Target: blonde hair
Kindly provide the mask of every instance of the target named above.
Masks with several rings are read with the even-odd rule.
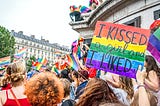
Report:
[[[15,87],[21,85],[24,80],[24,79],[26,72],[25,64],[21,61],[20,61],[13,63],[8,66],[6,70],[6,74],[5,74],[3,79],[2,80],[3,85],[4,84],[8,83],[12,83],[10,84]]]

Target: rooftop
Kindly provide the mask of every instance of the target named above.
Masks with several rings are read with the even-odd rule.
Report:
[[[46,40],[41,38],[41,40],[40,40],[36,38],[35,39],[35,35],[28,36],[23,34],[23,31],[19,31],[18,33],[13,30],[12,29],[11,34],[15,37],[23,39],[37,43],[47,46],[49,46],[57,49],[66,50],[68,51],[69,47],[63,45],[61,46],[57,43],[50,43],[49,40]]]

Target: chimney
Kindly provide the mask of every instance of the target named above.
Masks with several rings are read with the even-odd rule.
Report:
[[[23,31],[19,31],[18,33],[19,35],[23,35]]]
[[[49,43],[49,40],[47,40],[45,41]]]
[[[35,35],[31,35],[31,38],[35,38]]]

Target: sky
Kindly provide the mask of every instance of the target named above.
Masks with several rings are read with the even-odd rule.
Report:
[[[35,35],[35,37],[39,39],[43,36],[43,38],[50,41],[50,43],[57,43],[61,45],[65,45],[70,47],[71,43],[78,38],[79,34],[75,31],[73,30],[69,24],[70,21],[71,23],[71,20],[69,16],[70,11],[69,8],[70,5],[77,5],[75,6],[83,5],[88,6],[89,2],[89,0],[40,0],[0,0],[0,25],[5,27],[11,31],[12,29],[16,32],[23,31],[23,34],[28,35]]]

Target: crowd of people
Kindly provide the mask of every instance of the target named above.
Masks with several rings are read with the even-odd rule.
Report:
[[[77,41],[73,42],[72,47],[72,51],[71,56],[72,54],[78,66],[78,70],[76,70],[72,67],[68,66],[64,69],[58,72],[54,71],[53,72],[51,68],[47,68],[41,72],[37,70],[33,70],[27,73],[25,61],[23,60],[19,60],[8,65],[3,73],[0,78],[0,106],[160,106],[160,69],[156,62],[155,58],[150,55],[145,55],[144,67],[139,66],[137,70],[136,79],[126,77],[96,69],[85,66],[86,59],[88,50],[89,50],[89,45],[83,44],[84,39],[80,37]],[[62,60],[67,60],[62,57]]]
[[[9,65],[8,66],[3,77],[1,77],[0,105],[1,106],[42,106],[158,106],[159,100],[158,101],[159,89],[159,77],[160,71],[156,63],[156,62],[152,56],[146,55],[145,66],[141,72],[142,66],[137,71],[136,80],[129,78],[113,74],[108,72],[106,73],[101,72],[100,79],[97,75],[92,78],[89,77],[89,72],[86,70],[75,71],[74,69],[67,68],[69,69],[62,70],[59,76],[47,69],[43,72],[34,74],[30,79],[27,79],[27,74],[24,61],[18,61]]]
[[[152,56],[148,55],[145,56],[145,60],[144,67],[139,66],[139,68],[137,71],[136,79],[129,78],[108,72],[106,72],[92,68],[86,67],[85,64],[87,51],[89,50],[89,46],[83,44],[84,40],[80,37],[75,45],[75,41],[72,45],[72,55],[74,56],[75,60],[78,65],[78,71],[68,66],[57,74],[56,72],[51,71],[51,68],[47,68],[42,72],[34,70],[27,73],[26,67],[25,65],[25,61],[21,60],[14,62],[7,66],[3,75],[0,79],[0,84],[1,88],[0,95],[0,106],[60,106],[159,106],[159,94],[160,96],[159,90],[159,86],[160,70],[155,60]]]

